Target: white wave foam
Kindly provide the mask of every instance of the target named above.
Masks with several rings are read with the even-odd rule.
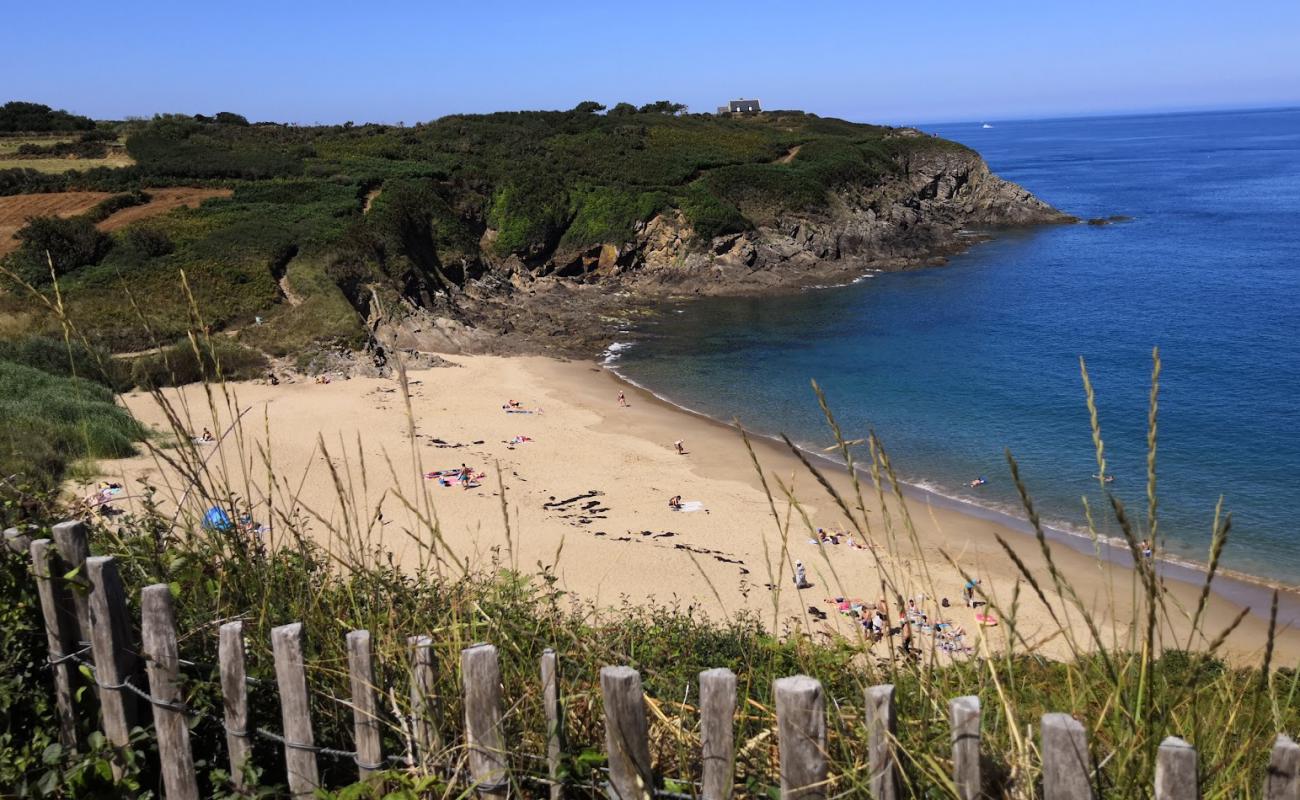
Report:
[[[622,353],[634,346],[636,342],[613,342],[607,347],[603,353],[603,364],[609,365],[615,362],[621,357]]]

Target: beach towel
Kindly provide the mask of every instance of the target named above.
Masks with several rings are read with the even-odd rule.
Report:
[[[683,512],[691,512],[704,511],[706,510],[702,501],[687,501],[682,503],[681,507],[676,510]]]
[[[998,625],[998,619],[990,615],[976,613],[975,617],[976,621],[983,625],[992,627]]]

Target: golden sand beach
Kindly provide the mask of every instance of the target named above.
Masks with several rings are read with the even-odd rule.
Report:
[[[720,617],[744,610],[757,614],[770,629],[819,637],[863,635],[856,622],[836,612],[833,598],[886,599],[896,616],[898,596],[916,600],[928,615],[965,628],[970,647],[1031,649],[1055,658],[1092,645],[1084,609],[1107,645],[1128,643],[1139,591],[1136,571],[1057,544],[1051,551],[1058,571],[1073,588],[1074,599],[1058,591],[1035,537],[998,523],[914,498],[881,497],[864,477],[861,508],[847,470],[819,466],[875,549],[818,544],[815,528],[853,530],[847,514],[791,452],[766,438],[752,441],[762,476],[737,430],[668,405],[592,363],[525,357],[453,356],[456,366],[409,373],[409,413],[399,380],[366,378],[289,384],[241,383],[215,387],[192,386],[164,392],[193,435],[208,427],[220,441],[196,446],[214,480],[237,491],[274,546],[285,543],[290,518],[331,551],[343,554],[362,542],[391,549],[408,569],[489,569],[501,563],[527,573],[551,568],[561,587],[602,607],[653,600]],[[127,486],[126,506],[139,501],[142,480],[155,486],[161,506],[201,515],[211,501],[188,489],[176,470],[153,453],[102,464],[108,478]],[[1167,580],[1168,601],[1160,623],[1165,647],[1184,646],[1201,587]],[[1267,639],[1268,620],[1253,612],[1227,637],[1222,653],[1238,663],[1258,663]],[[157,431],[171,431],[166,415],[151,395],[135,392],[124,399],[135,416]],[[1212,637],[1229,626],[1241,609],[1223,596],[1211,594],[1202,628]],[[1282,629],[1276,639],[1274,663],[1288,665],[1300,660],[1300,632]],[[962,601],[964,575],[976,577],[993,608],[971,610]],[[423,474],[462,466],[484,475],[466,488],[454,478],[445,486]],[[1043,590],[1050,611],[995,539],[1002,536]],[[981,626],[975,613],[1011,614],[1016,625]],[[801,560],[813,587],[796,591],[791,570]],[[420,554],[436,538],[437,561]],[[675,495],[692,511],[669,508]],[[510,400],[531,413],[508,413]]]

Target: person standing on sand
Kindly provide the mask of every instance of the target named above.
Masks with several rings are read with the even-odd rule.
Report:
[[[803,589],[811,587],[807,581],[805,568],[801,561],[796,561],[794,568],[794,582],[797,589]]]
[[[628,407],[624,391],[620,390],[618,394],[618,402],[621,407]]]
[[[964,585],[963,592],[967,607],[974,607],[974,597],[975,587],[980,584],[980,579],[968,579]]]
[[[681,455],[685,455],[686,453],[683,440],[676,440],[674,443],[675,448],[677,453]]]

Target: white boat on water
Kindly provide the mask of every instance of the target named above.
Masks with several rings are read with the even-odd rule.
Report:
[[[981,127],[984,129],[989,129],[994,127],[992,125],[988,123],[983,123]]]

